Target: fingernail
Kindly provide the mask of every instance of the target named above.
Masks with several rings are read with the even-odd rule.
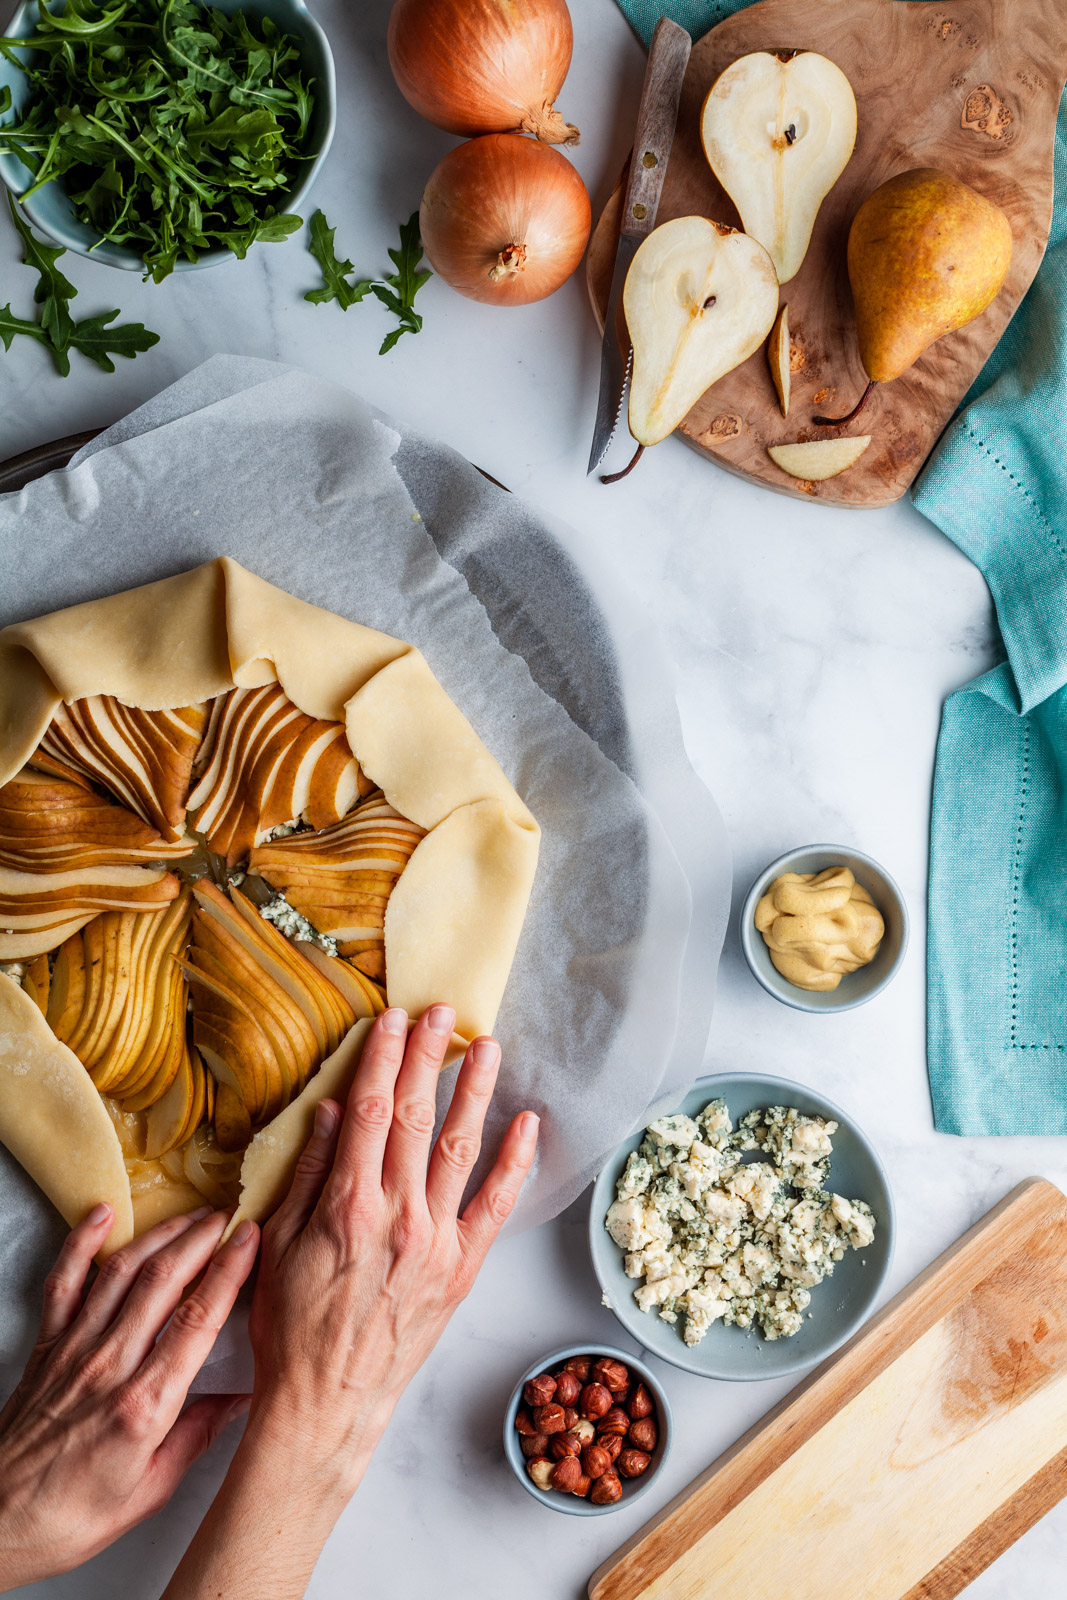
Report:
[[[427,1024],[430,1030],[439,1035],[447,1037],[451,1035],[455,1022],[456,1014],[453,1008],[447,1005],[434,1005],[427,1014]]]
[[[383,1030],[391,1035],[402,1035],[406,1032],[407,1022],[407,1014],[402,1008],[394,1007],[386,1010],[380,1017],[380,1023]]]
[[[86,1219],[90,1225],[100,1225],[112,1216],[112,1210],[109,1204],[104,1202],[100,1202],[91,1210]]]
[[[206,1205],[195,1210],[188,1214],[188,1221],[195,1222],[211,1215],[213,1207]]]
[[[314,1135],[323,1140],[331,1135],[336,1125],[338,1118],[338,1111],[335,1106],[325,1101],[320,1101],[316,1108],[314,1123]]]
[[[521,1116],[519,1127],[520,1138],[531,1142],[537,1135],[540,1123],[539,1117],[532,1112],[528,1111]]]
[[[500,1054],[500,1047],[495,1039],[489,1038],[479,1038],[472,1044],[472,1057],[475,1064],[480,1067],[489,1068],[496,1064]]]
[[[251,1395],[245,1395],[237,1398],[230,1407],[227,1416],[227,1422],[231,1422],[247,1414],[251,1403]]]
[[[231,1243],[236,1247],[240,1247],[246,1244],[252,1236],[254,1224],[246,1218],[239,1225],[231,1237]]]

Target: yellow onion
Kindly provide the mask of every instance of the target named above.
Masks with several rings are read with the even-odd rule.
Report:
[[[420,211],[421,236],[427,256],[435,272],[460,293],[488,304],[515,305],[532,303],[551,294],[574,272],[585,250],[592,218],[586,187],[569,161],[554,149],[516,134],[492,134],[468,141],[445,156],[426,185]]]
[[[550,144],[577,144],[579,129],[566,123],[554,105],[571,61],[573,27],[565,0],[396,0],[388,22],[388,54],[396,82],[408,102],[429,122],[452,133],[467,136],[494,132],[525,131]]]

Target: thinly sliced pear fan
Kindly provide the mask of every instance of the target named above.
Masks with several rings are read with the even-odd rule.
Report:
[[[314,961],[261,918],[248,897],[233,889],[232,900],[206,880],[195,887],[196,909],[187,969],[193,1004],[194,1041],[216,1081],[215,1121],[220,1143],[226,1149],[241,1148],[251,1126],[268,1120],[294,1098],[368,1005],[364,996],[358,1008],[341,975],[342,962]],[[246,1116],[236,1113],[231,1097],[238,1098]]]
[[[185,1044],[179,1068],[169,1089],[148,1110],[146,1118],[146,1134],[145,1153],[148,1158],[157,1159],[185,1144],[203,1119],[206,1099],[206,1073],[198,1054]]]
[[[54,871],[23,871],[0,864],[0,959],[19,959],[57,948],[62,941],[102,911],[161,911],[181,893],[178,879],[164,870],[127,865],[97,865]]]
[[[312,965],[316,966],[349,1004],[357,1020],[364,1018],[372,1018],[385,1008],[376,988],[348,963],[327,953],[317,946],[305,941],[297,941],[297,946]]]
[[[674,430],[712,384],[743,362],[760,346],[773,324],[778,308],[778,282],[768,252],[752,238],[698,216],[672,219],[653,230],[640,245],[629,268],[624,289],[624,308],[633,348],[633,369],[628,413],[631,433],[643,446],[658,443]]]
[[[47,1015],[53,1033],[79,1057],[98,1088],[130,1111],[145,1109],[166,1094],[179,1070],[185,1045],[186,995],[177,958],[188,937],[192,914],[191,893],[185,889],[160,918],[133,913],[105,913],[59,948]]]
[[[811,50],[787,55],[761,51],[737,59],[715,80],[701,112],[701,136],[708,163],[738,209],[745,231],[768,250],[782,285],[795,276],[805,256],[819,207],[847,164],[855,144],[857,125],[856,100],[847,78],[833,62]]]
[[[384,917],[389,895],[425,831],[394,810],[377,791],[336,824],[317,833],[297,834],[256,847],[250,856],[250,868],[274,888],[321,933],[335,939],[340,954],[369,964],[370,976],[385,980]]]
[[[256,842],[274,827],[304,817],[317,827],[338,820],[369,786],[348,746],[343,725],[313,718],[297,709],[277,683],[253,689],[236,689],[221,697],[211,718],[204,757],[197,784],[189,798],[189,807],[197,812],[197,828],[231,867],[246,859]]]
[[[225,1083],[220,1081],[218,1085],[215,1115],[215,1127],[216,1137],[222,1150],[231,1152],[242,1151],[250,1141],[252,1129],[248,1111],[240,1097]]]
[[[81,785],[100,785],[170,842],[182,838],[192,765],[207,721],[207,705],[149,712],[125,705],[110,695],[99,695],[60,705],[31,760],[33,767]]]
[[[33,960],[23,975],[20,985],[47,1018],[50,987],[50,973],[47,955],[43,954]]]
[[[129,810],[76,783],[55,778],[26,767],[0,789],[0,864],[27,872],[48,871],[97,866],[127,865],[181,858],[192,850],[195,840],[164,841],[156,829]]]

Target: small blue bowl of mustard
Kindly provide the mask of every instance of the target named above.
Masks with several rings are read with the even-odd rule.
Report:
[[[776,999],[796,1009],[811,1013],[843,1012],[866,1003],[887,988],[903,962],[909,939],[909,918],[903,895],[893,877],[874,859],[852,847],[824,844],[800,846],[780,856],[761,872],[749,890],[741,912],[740,933],[742,949],[751,972],[763,988]],[[884,933],[873,959],[853,972],[845,973],[835,989],[809,990],[790,981],[775,967],[770,950],[756,923],[757,906],[779,878],[788,873],[807,875],[841,867],[849,869],[860,887],[866,890],[884,921]]]

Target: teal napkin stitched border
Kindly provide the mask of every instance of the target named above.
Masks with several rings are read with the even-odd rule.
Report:
[[[928,1064],[936,1127],[962,1135],[1067,1133],[1067,206],[1056,207],[1047,255],[1029,293],[914,488],[913,503],[980,567],[993,595],[1008,660],[946,701],[938,743],[931,819],[928,944]],[[697,38],[743,6],[744,0],[617,0],[646,46],[659,15],[666,12]],[[1056,194],[1067,193],[1067,98],[1060,108],[1055,161]]]

